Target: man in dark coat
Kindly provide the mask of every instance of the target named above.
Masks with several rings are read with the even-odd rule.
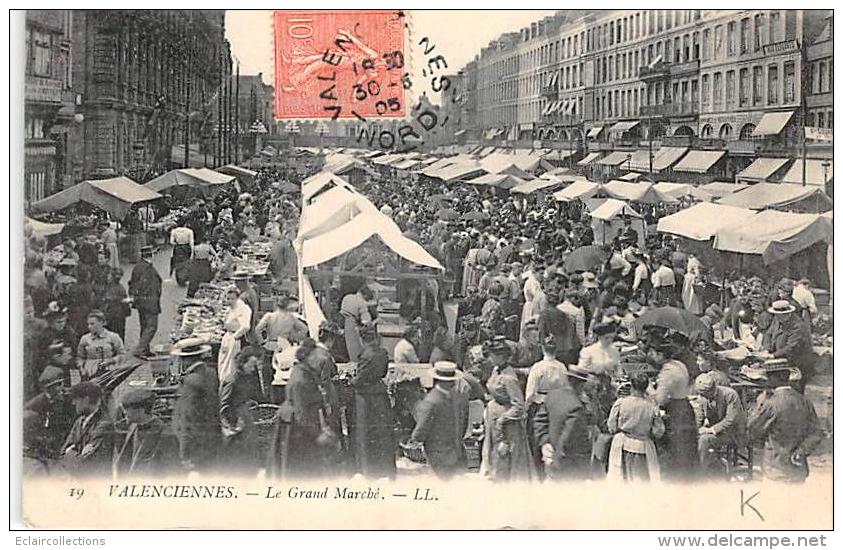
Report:
[[[58,455],[62,450],[62,446],[73,423],[75,412],[63,389],[64,373],[60,368],[53,366],[47,366],[40,374],[38,381],[42,391],[24,404],[24,410],[36,413],[40,419],[44,449],[49,455]]]
[[[168,426],[159,418],[152,413],[156,398],[151,390],[144,388],[129,390],[120,401],[130,426],[122,442],[116,446],[113,461],[116,475],[166,475],[179,469],[178,442]]]
[[[809,475],[807,457],[822,439],[822,433],[814,407],[811,402],[792,388],[789,383],[790,371],[787,361],[783,359],[773,359],[764,364],[771,392],[767,394],[761,394],[755,408],[750,414],[748,422],[748,430],[753,440],[765,442],[762,467],[766,479],[795,483],[804,481]]]
[[[552,390],[546,395],[544,403],[540,405],[534,421],[534,433],[536,447],[540,449],[547,478],[555,480],[585,480],[589,474],[592,445],[589,435],[586,408],[580,397],[583,385],[588,378],[587,372],[573,365],[568,368],[567,377],[570,386]]]
[[[173,412],[173,428],[179,444],[179,457],[185,470],[209,471],[215,467],[221,438],[221,431],[219,415],[219,384],[216,369],[205,362],[211,350],[209,345],[185,341],[187,345],[177,343],[172,353],[183,361],[192,361],[185,370]]]
[[[548,336],[552,336],[557,344],[557,356],[559,360],[567,364],[576,364],[578,361],[581,344],[577,335],[575,321],[566,314],[557,308],[559,297],[554,291],[546,294],[549,306],[542,310],[538,320],[539,336],[539,341],[544,341]]]
[[[423,445],[427,462],[438,477],[446,479],[465,470],[465,450],[463,444],[463,436],[466,430],[468,403],[468,393],[460,393],[455,389],[456,375],[456,364],[442,361],[435,364],[433,375],[435,386],[418,405],[416,411],[416,425],[410,438],[410,444],[417,442]]]
[[[139,339],[134,354],[142,358],[149,354],[149,346],[157,331],[158,325],[158,317],[161,311],[160,301],[162,280],[154,266],[150,263],[153,251],[152,246],[144,246],[141,251],[141,258],[133,269],[128,287],[129,293],[138,312],[140,329]]]
[[[774,322],[770,332],[769,350],[773,357],[787,359],[791,366],[800,370],[802,376],[799,385],[802,390],[814,373],[816,359],[813,348],[809,325],[796,313],[796,308],[789,302],[782,300],[773,302],[768,311],[774,315]]]
[[[69,394],[78,415],[63,446],[63,465],[76,477],[98,476],[107,476],[111,474],[114,437],[114,427],[102,403],[102,389],[94,382],[83,382],[71,388]]]

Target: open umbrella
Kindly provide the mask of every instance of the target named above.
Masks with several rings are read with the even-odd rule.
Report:
[[[669,306],[665,306],[645,311],[635,322],[636,327],[639,331],[648,326],[653,326],[660,327],[678,332],[692,340],[706,333],[707,329],[706,325],[695,315],[684,309]]]
[[[300,187],[290,182],[285,182],[280,185],[280,190],[284,193],[293,193],[300,192]]]
[[[576,249],[570,253],[564,262],[564,268],[566,272],[571,273],[589,271],[593,271],[606,261],[607,256],[602,247],[598,245],[587,245]]]
[[[484,212],[477,211],[473,211],[463,214],[461,217],[462,220],[469,221],[485,221],[490,219],[490,216]]]
[[[458,219],[459,215],[456,211],[450,208],[444,208],[437,211],[436,216],[438,219],[446,221],[453,221]]]

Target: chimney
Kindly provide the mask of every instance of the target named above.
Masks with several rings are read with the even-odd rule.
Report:
[[[530,33],[530,38],[534,38],[537,34],[537,25],[534,21],[532,24],[531,22]]]

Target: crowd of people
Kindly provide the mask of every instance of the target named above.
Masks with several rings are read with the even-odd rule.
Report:
[[[270,272],[278,285],[296,275],[293,245],[299,213],[296,197],[274,182],[292,176],[267,169],[247,195],[226,193],[184,205],[168,241],[173,247],[170,274],[187,286],[188,297],[212,279],[229,282],[224,336],[218,351],[193,338],[174,345],[183,372],[170,426],[159,418],[155,392],[137,388],[120,395],[120,420],[109,411],[97,378],[124,355],[125,321],[132,307],[138,311],[140,332],[134,355],[147,358],[160,314],[161,276],[148,261],[153,249],[145,248],[124,289],[112,226],[49,251],[30,238],[26,262],[25,456],[36,471],[62,465],[75,473],[232,472],[251,476],[264,467],[269,475],[288,478],[359,473],[371,478],[396,477],[396,457],[422,454],[435,475],[448,479],[470,467],[468,439],[475,436],[480,448],[480,474],[496,481],[553,479],[694,480],[725,477],[736,457],[758,442],[764,442],[763,467],[766,477],[799,482],[808,476],[807,457],[823,437],[816,413],[803,392],[815,369],[810,326],[818,311],[808,280],[736,278],[712,300],[705,289],[707,267],[678,240],[658,234],[640,236],[628,221],[610,243],[598,245],[583,205],[478,190],[472,186],[370,176],[357,189],[443,264],[446,276],[400,291],[401,313],[409,321],[393,353],[393,363],[431,363],[434,386],[401,409],[385,380],[391,361],[378,333],[377,290],[370,280],[341,284],[337,302],[314,340],[282,296],[273,311],[259,316],[257,295],[245,275],[237,271],[232,252],[245,241],[271,241]],[[743,348],[762,364],[763,379],[750,399],[732,388],[734,377],[722,352]],[[269,446],[260,445],[252,406],[267,401],[277,404]],[[699,319],[698,331],[663,323],[648,325],[638,320],[663,308]],[[449,328],[444,303],[458,302],[457,326]],[[396,435],[406,413],[410,416],[406,438]],[[355,366],[349,372],[337,366],[349,361]],[[273,379],[269,392],[258,379]]]

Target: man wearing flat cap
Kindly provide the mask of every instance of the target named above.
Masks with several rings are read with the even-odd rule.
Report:
[[[133,306],[138,312],[140,331],[139,339],[134,354],[139,357],[145,357],[149,355],[149,346],[157,331],[158,325],[158,317],[161,311],[160,300],[162,279],[151,262],[154,249],[150,246],[144,246],[141,250],[141,259],[134,265],[128,286],[128,290],[133,302]]]
[[[760,395],[755,407],[749,415],[748,431],[754,441],[764,441],[764,448],[762,470],[767,479],[794,483],[803,482],[808,477],[809,471],[807,457],[822,439],[822,432],[813,404],[790,385],[791,370],[786,359],[774,359],[767,361],[764,365],[771,393]]]
[[[739,395],[736,391],[729,387],[718,384],[716,374],[710,371],[699,375],[696,379],[695,384],[698,395],[702,397],[703,426],[699,428],[698,448],[700,456],[700,462],[704,472],[711,472],[715,470],[718,463],[718,453],[730,443],[739,446],[744,444],[746,428],[746,414]]]
[[[63,447],[63,464],[73,475],[80,477],[110,475],[114,440],[114,427],[102,403],[102,390],[95,382],[86,381],[72,387],[69,392],[69,396],[73,403],[77,416]]]
[[[410,444],[417,443],[423,444],[427,462],[438,477],[446,479],[465,470],[465,452],[463,444],[463,436],[466,432],[468,417],[468,394],[457,391],[455,385],[458,379],[456,363],[442,361],[434,364],[433,378],[434,386],[417,406],[415,412],[416,425],[410,438]]]
[[[127,390],[120,402],[130,427],[122,442],[116,446],[113,461],[114,472],[117,476],[126,475],[150,475],[171,473],[179,467],[178,448],[178,441],[165,423],[152,412],[157,398],[152,390],[145,388]]]

